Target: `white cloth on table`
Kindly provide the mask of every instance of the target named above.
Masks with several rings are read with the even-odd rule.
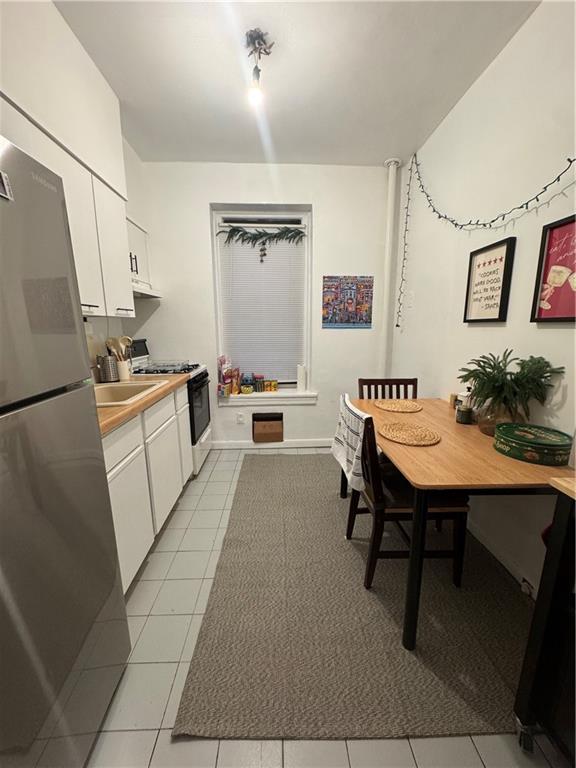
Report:
[[[340,407],[339,418],[335,435],[332,444],[332,453],[340,465],[347,479],[351,489],[361,491],[365,489],[361,463],[362,446],[365,420],[369,415],[353,407],[348,394],[340,396]]]

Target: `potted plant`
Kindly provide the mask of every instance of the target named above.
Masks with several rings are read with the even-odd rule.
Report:
[[[545,403],[549,389],[553,386],[552,377],[564,373],[564,367],[553,367],[545,358],[530,356],[525,359],[513,357],[513,351],[507,348],[501,356],[490,353],[471,360],[467,367],[461,368],[460,381],[471,386],[471,406],[478,410],[478,426],[484,434],[493,435],[497,424],[504,422],[527,421],[530,417],[530,401],[535,400],[541,404]],[[516,370],[509,369],[515,364]]]

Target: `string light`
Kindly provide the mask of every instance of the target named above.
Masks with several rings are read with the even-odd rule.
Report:
[[[544,195],[551,186],[558,183],[565,174],[569,172],[572,166],[576,162],[576,158],[567,158],[567,166],[552,180],[543,186],[540,191],[521,204],[514,206],[508,210],[498,214],[492,218],[484,221],[480,220],[459,221],[453,217],[441,212],[436,206],[431,196],[424,185],[420,168],[420,164],[416,153],[413,156],[415,167],[415,173],[419,188],[426,199],[428,206],[439,219],[447,222],[459,230],[471,230],[483,228],[491,228],[499,222],[503,222],[510,216],[516,212],[524,211],[528,211],[531,204],[539,202],[540,197]]]
[[[442,212],[438,209],[426,188],[423,181],[418,158],[416,152],[410,160],[402,242],[402,257],[397,300],[396,320],[395,327],[400,328],[403,311],[408,253],[408,221],[410,216],[411,192],[414,177],[415,177],[420,191],[425,198],[428,206],[439,220],[447,222],[458,230],[473,231],[479,229],[490,229],[496,226],[500,227],[510,217],[516,212],[527,213],[533,203],[538,204],[541,197],[545,195],[550,188],[559,183],[563,176],[569,172],[575,162],[576,158],[566,158],[567,165],[556,177],[543,186],[541,190],[525,201],[487,220],[471,219],[466,222],[457,219]],[[564,195],[565,190],[561,190]],[[545,204],[549,206],[549,201]]]
[[[413,155],[410,162],[408,176],[406,203],[404,210],[404,222],[402,238],[402,256],[397,303],[396,321],[395,326],[399,328],[402,315],[406,280],[406,272],[408,249],[408,231],[410,214],[409,212],[411,200],[411,191],[416,155]]]

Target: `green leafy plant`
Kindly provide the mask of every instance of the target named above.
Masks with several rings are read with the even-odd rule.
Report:
[[[512,349],[506,349],[501,356],[490,353],[471,360],[467,367],[461,368],[460,381],[471,386],[471,405],[477,409],[485,408],[493,413],[505,410],[514,422],[521,413],[526,419],[530,418],[529,404],[533,399],[541,404],[545,403],[549,390],[553,385],[552,376],[564,374],[564,366],[554,367],[544,358],[531,356],[525,359],[514,357]],[[513,363],[517,366],[517,370],[509,370]]]
[[[267,246],[273,243],[284,241],[291,243],[299,244],[305,236],[305,232],[301,229],[293,227],[280,227],[273,231],[271,230],[257,229],[249,230],[239,226],[231,226],[227,229],[218,231],[217,235],[226,235],[225,245],[229,245],[234,242],[251,245],[252,247],[259,246]]]

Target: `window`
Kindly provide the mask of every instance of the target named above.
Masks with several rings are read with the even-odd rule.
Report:
[[[296,381],[298,364],[307,364],[308,350],[308,308],[309,236],[310,230],[309,213],[301,211],[299,215],[285,209],[284,214],[275,210],[265,215],[260,211],[240,214],[232,211],[214,213],[214,243],[217,308],[220,354],[226,354],[240,371],[259,374],[285,385],[293,385]],[[299,244],[283,241],[267,245],[265,255],[261,255],[259,247],[248,244],[233,243],[225,245],[225,235],[215,235],[233,225],[250,230],[261,229],[275,231],[282,226],[299,227],[306,235]]]

